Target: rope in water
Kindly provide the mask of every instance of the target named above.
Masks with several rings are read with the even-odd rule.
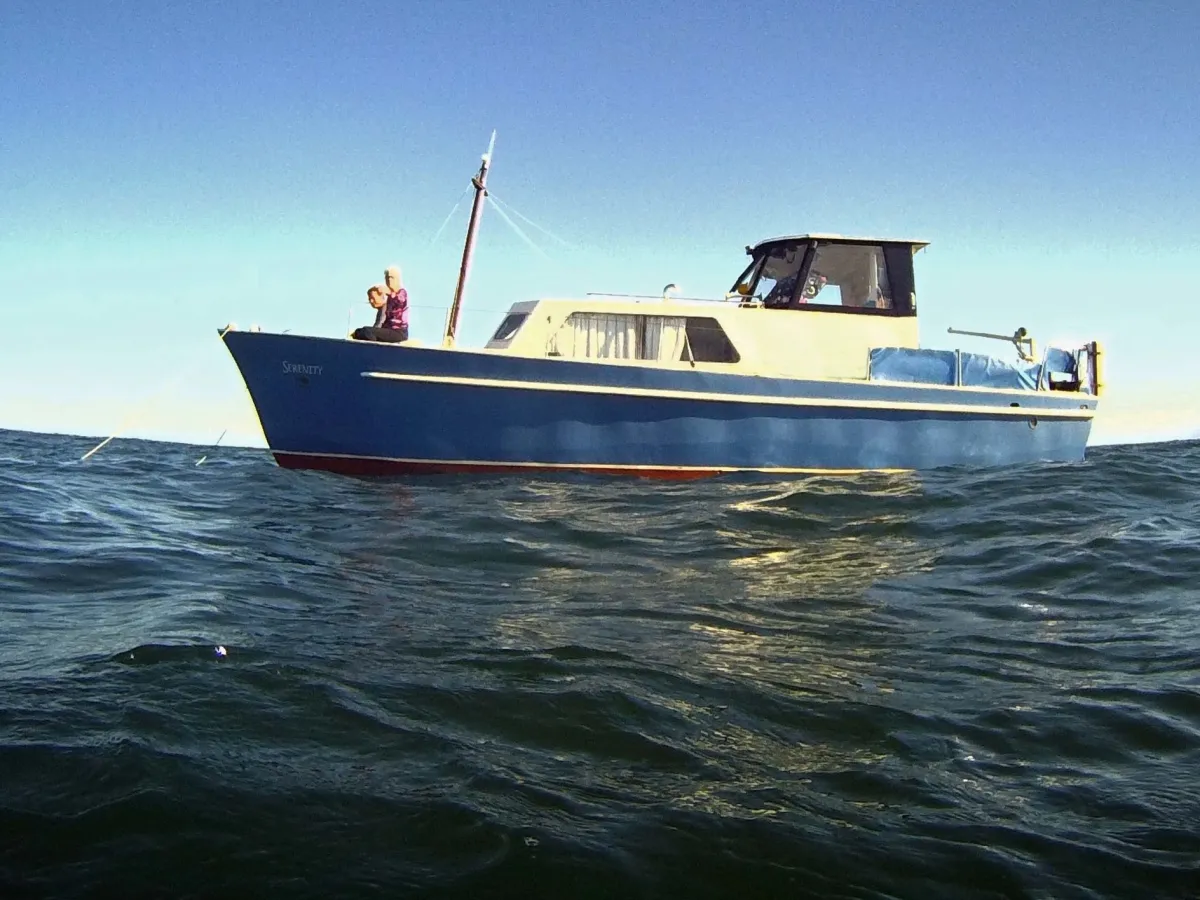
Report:
[[[211,449],[213,452],[217,448],[227,432],[227,429],[222,431],[221,435],[218,438]],[[195,466],[200,466],[208,458],[208,454],[206,453],[196,462]]]
[[[176,377],[142,400],[126,417],[115,431],[82,456],[79,461],[84,462],[133,425],[140,415],[145,413],[147,406],[152,402],[159,399],[170,390],[174,388],[208,360],[199,360],[195,365],[191,366],[179,373]],[[229,329],[228,325],[218,333],[222,339]]]

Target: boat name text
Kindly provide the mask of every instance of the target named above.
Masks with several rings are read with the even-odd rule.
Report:
[[[284,361],[282,362],[284,374],[322,375],[323,366],[294,363]]]

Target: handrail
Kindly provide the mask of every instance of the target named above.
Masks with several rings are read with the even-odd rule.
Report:
[[[1034,340],[1029,336],[1027,331],[1024,327],[1020,327],[1011,335],[973,331],[956,329],[950,326],[947,333],[1011,342],[1016,349],[1020,358],[1026,362],[1035,362],[1034,354],[1035,350]],[[1022,345],[1028,345],[1028,351],[1024,350]]]

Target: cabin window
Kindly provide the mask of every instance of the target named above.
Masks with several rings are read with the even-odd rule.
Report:
[[[683,349],[683,354],[680,358],[685,361],[724,363],[736,363],[740,361],[740,356],[717,320],[713,318],[699,317],[687,317],[686,322],[687,345]]]
[[[528,313],[513,313],[507,315],[500,325],[490,340],[495,341],[506,342],[512,340],[522,325],[528,317]]]
[[[557,355],[571,358],[669,360],[677,359],[683,348],[685,336],[684,320],[680,317],[671,317],[625,314],[571,313],[552,341],[551,355]]]
[[[869,245],[818,244],[809,268],[805,291],[797,297],[797,303],[873,309],[891,309],[894,304],[882,247]]]
[[[630,359],[667,362],[672,361],[737,362],[740,357],[715,319],[699,317],[676,317],[630,314],[576,313],[570,315],[551,341],[548,355],[579,359]]]

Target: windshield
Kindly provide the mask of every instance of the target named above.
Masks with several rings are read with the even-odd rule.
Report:
[[[807,250],[807,241],[793,241],[774,245],[758,256],[742,274],[731,293],[761,298],[766,306],[784,306],[789,302]]]

